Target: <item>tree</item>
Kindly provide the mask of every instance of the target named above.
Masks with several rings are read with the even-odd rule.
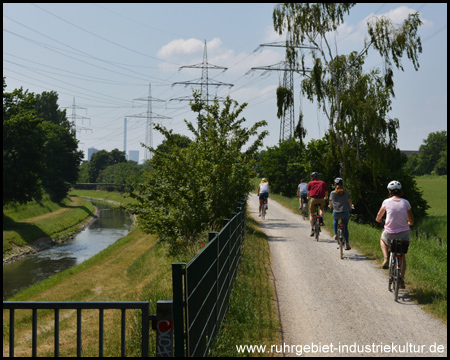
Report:
[[[78,176],[78,169],[83,157],[83,152],[79,150],[75,130],[66,117],[66,110],[60,110],[57,103],[58,99],[58,94],[53,91],[36,95],[35,107],[35,111],[38,116],[45,120],[42,125],[43,130],[45,134],[44,150],[45,154],[44,159],[46,166],[46,172],[42,180],[43,189],[49,194],[52,201],[59,202],[67,195],[69,188],[68,183],[74,183]]]
[[[185,120],[189,130],[194,134],[195,139],[186,147],[177,146],[180,136],[160,125],[155,125],[155,129],[164,134],[166,146],[158,149],[148,149],[155,154],[149,161],[150,169],[144,182],[136,184],[136,190],[130,194],[139,201],[137,205],[124,205],[124,209],[138,215],[141,228],[146,232],[158,234],[160,240],[168,243],[170,252],[177,253],[186,245],[198,239],[206,230],[217,231],[222,227],[222,219],[230,216],[238,201],[242,199],[252,190],[251,179],[254,175],[253,162],[257,151],[268,131],[258,132],[259,127],[266,125],[265,121],[256,122],[250,129],[241,127],[246,118],[238,118],[247,104],[240,105],[228,97],[221,111],[217,97],[212,105],[206,105],[201,99],[199,92],[194,92],[194,100],[190,108],[197,113],[197,127]],[[243,152],[243,148],[254,135],[257,139]]]
[[[44,92],[39,96],[19,88],[10,93],[5,93],[6,81],[4,77],[3,83],[3,201],[24,203],[33,199],[40,200],[42,189],[48,193],[53,201],[61,201],[67,194],[68,189],[66,182],[76,181],[78,169],[83,153],[77,150],[78,143],[75,137],[75,133],[67,119],[64,111],[58,109],[57,101],[59,96],[54,92]]]
[[[136,162],[129,161],[127,162],[121,162],[117,164],[111,165],[100,171],[98,178],[98,182],[103,183],[109,183],[122,184],[126,185],[125,190],[129,192],[133,191],[133,183],[138,182],[141,174],[139,167]],[[109,190],[107,186],[105,187]],[[117,188],[114,189],[117,190]]]
[[[5,92],[6,84],[5,78],[3,78],[3,205],[13,202],[25,203],[33,199],[41,199],[41,180],[45,172],[44,153],[44,141],[41,128],[42,120],[35,115],[33,108],[35,101],[34,94],[22,89],[16,89],[10,93]]]
[[[447,131],[440,131],[438,132],[433,132],[428,135],[427,139],[424,139],[424,144],[419,147],[419,162],[418,166],[420,170],[421,174],[431,174],[432,172],[436,173],[438,172],[442,174],[445,172],[446,175],[446,161],[447,139]]]
[[[16,115],[9,119],[3,118],[3,206],[11,202],[24,203],[30,201],[34,198],[38,200],[41,199],[41,180],[45,173],[44,152],[44,140],[41,136],[42,132],[40,128],[43,121],[30,113]]]
[[[178,134],[173,134],[172,142],[172,146],[175,146],[181,148],[187,148],[192,141],[186,136]],[[169,145],[167,139],[164,139],[160,145],[157,148],[158,151],[168,151],[168,147]]]
[[[126,162],[125,152],[119,151],[118,149],[114,149],[110,152],[105,150],[101,150],[93,154],[90,161],[90,165],[88,170],[89,176],[89,182],[94,183],[98,182],[98,178],[101,171],[105,169],[109,166],[124,162]]]
[[[440,131],[438,132],[433,132],[428,135],[427,139],[424,139],[424,143],[419,148],[419,153],[414,153],[409,156],[407,163],[405,166],[405,171],[414,175],[423,175],[427,174],[446,175],[447,173],[447,131]]]
[[[68,129],[60,125],[57,125],[49,121],[42,122],[42,129],[45,133],[44,150],[44,159],[46,166],[46,170],[42,180],[43,189],[49,194],[52,201],[58,202],[68,195],[69,188],[69,183],[76,182],[78,175],[78,168],[83,156],[83,152],[78,150],[78,142]]]
[[[280,143],[279,145],[268,148],[265,152],[260,165],[264,175],[269,181],[271,193],[279,193],[288,196],[295,196],[298,184],[300,183],[301,178],[305,178],[307,174],[302,159],[303,152],[305,151],[305,146],[293,139],[289,139]]]
[[[315,102],[321,107],[329,122],[329,129],[326,135],[329,146],[324,167],[333,168],[337,159],[338,165],[337,174],[345,179],[355,201],[359,198],[366,198],[365,190],[369,188],[376,188],[381,174],[389,173],[392,163],[403,164],[405,160],[396,149],[397,136],[396,132],[399,127],[399,119],[389,119],[388,114],[391,108],[391,98],[394,94],[392,61],[398,69],[403,70],[401,59],[405,54],[413,63],[415,70],[419,68],[418,55],[422,52],[421,41],[417,33],[418,27],[422,24],[418,13],[412,14],[399,26],[395,26],[391,20],[386,18],[372,19],[368,22],[368,36],[365,41],[363,51],[340,56],[328,37],[343,23],[345,15],[349,13],[355,3],[284,3],[276,6],[273,13],[274,28],[281,34],[285,31],[289,32],[286,50],[286,56],[290,67],[302,73],[304,78],[301,84],[301,91],[310,101]],[[385,61],[385,72],[383,76],[378,68],[367,72],[363,70],[365,58],[370,47],[374,48]],[[305,60],[306,54],[298,49],[300,44],[315,48],[312,52],[312,71],[308,74]],[[397,160],[390,157],[397,156]]]

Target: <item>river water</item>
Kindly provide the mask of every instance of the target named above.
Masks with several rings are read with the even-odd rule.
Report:
[[[61,245],[29,255],[17,261],[3,266],[3,301],[33,284],[46,279],[59,272],[79,264],[103,250],[128,233],[132,223],[130,216],[125,212],[113,208],[112,204],[102,201],[91,201],[99,210],[98,218],[87,228],[78,234],[72,239],[67,241]]]

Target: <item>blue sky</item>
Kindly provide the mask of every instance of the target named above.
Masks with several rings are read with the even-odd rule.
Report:
[[[282,79],[282,72],[248,71],[253,67],[270,66],[285,59],[284,48],[265,47],[254,53],[260,44],[286,40],[284,36],[274,32],[272,20],[274,3],[250,4],[140,4],[107,3],[59,4],[13,4],[3,3],[3,74],[6,78],[8,91],[22,86],[36,93],[53,90],[59,94],[59,103],[71,119],[74,97],[77,108],[76,113],[77,136],[86,158],[88,147],[107,150],[124,149],[124,117],[128,118],[126,150],[140,150],[140,160],[144,159],[144,151],[139,142],[145,142],[145,118],[129,117],[147,112],[147,102],[138,99],[147,98],[150,82],[152,86],[152,97],[165,101],[151,103],[153,113],[170,119],[154,119],[176,132],[192,137],[183,120],[195,121],[187,101],[170,100],[191,96],[191,88],[172,83],[201,79],[202,69],[178,68],[202,63],[205,39],[207,43],[208,63],[222,67],[228,67],[228,71],[208,70],[209,79],[235,86],[209,87],[209,94],[224,97],[229,95],[240,103],[245,102],[249,104],[242,114],[246,119],[247,127],[260,120],[267,120],[270,134],[265,140],[264,147],[277,145],[280,132],[280,122],[276,115],[276,89]],[[371,16],[388,16],[399,24],[410,12],[419,11],[423,25],[419,30],[424,50],[419,59],[420,69],[416,72],[407,58],[402,61],[405,71],[394,70],[395,95],[390,118],[399,118],[398,147],[403,150],[417,150],[429,133],[447,129],[447,4],[413,3],[400,4],[374,3],[356,5],[346,17],[345,22],[329,39],[340,55],[362,50],[367,29],[366,20]],[[296,122],[301,106],[307,131],[306,141],[323,137],[329,123],[317,106],[299,95],[300,75],[294,75]],[[382,66],[382,60],[371,48],[366,64],[366,70]],[[153,130],[153,145],[157,146],[163,139],[162,135]]]

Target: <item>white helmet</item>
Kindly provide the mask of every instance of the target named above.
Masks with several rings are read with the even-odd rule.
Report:
[[[392,181],[388,184],[387,189],[392,190],[397,189],[401,189],[402,187],[401,183],[395,180]]]

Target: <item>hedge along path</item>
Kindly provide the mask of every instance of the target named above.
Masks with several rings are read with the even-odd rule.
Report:
[[[92,258],[75,267],[62,272],[47,280],[28,289],[14,297],[13,301],[149,301],[140,297],[144,288],[156,280],[161,278],[161,269],[165,267],[170,268],[170,261],[163,256],[151,256],[151,266],[145,266],[145,272],[136,273],[135,263],[146,259],[149,253],[155,252],[156,236],[143,234],[140,230],[136,229],[126,236]],[[76,356],[76,310],[60,310],[60,356]],[[98,356],[98,322],[99,316],[97,310],[83,310],[82,315],[82,334],[83,356]],[[15,318],[15,356],[31,356],[31,311],[27,310],[16,311]],[[39,310],[38,315],[38,356],[53,356],[54,342],[54,312]],[[120,352],[120,310],[105,310],[104,317],[105,332],[104,337],[104,346],[105,356],[117,356]],[[127,313],[127,343],[133,330],[134,312],[130,309]],[[9,350],[8,332],[4,331],[3,350],[3,355],[7,357]],[[3,323],[9,326],[9,311],[3,311]]]

